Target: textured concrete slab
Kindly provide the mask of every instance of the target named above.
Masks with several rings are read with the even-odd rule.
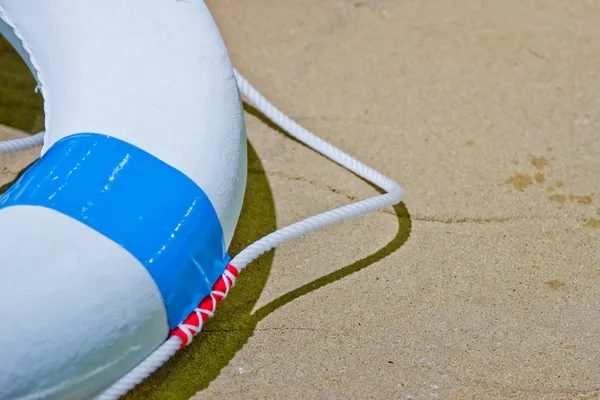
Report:
[[[334,1],[221,0],[207,2],[227,43],[234,65],[271,101],[308,128],[397,180],[407,192],[403,205],[330,227],[285,245],[262,257],[243,273],[236,287],[195,342],[126,398],[131,399],[245,398],[566,399],[600,397],[600,182],[600,24],[600,3],[552,1]],[[245,207],[231,251],[232,255],[270,231],[322,211],[376,194],[376,189],[272,128],[252,107],[247,107],[250,171]],[[34,158],[33,152],[16,156],[0,156],[5,181]]]

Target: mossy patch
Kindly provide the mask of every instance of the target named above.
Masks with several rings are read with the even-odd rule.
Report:
[[[516,173],[516,174],[508,178],[506,182],[513,185],[514,188],[519,190],[523,190],[529,186],[533,184],[533,179],[531,176],[524,174]]]
[[[558,289],[566,285],[565,283],[557,279],[553,279],[555,280],[550,280],[552,281],[545,282],[550,288],[554,289]]]

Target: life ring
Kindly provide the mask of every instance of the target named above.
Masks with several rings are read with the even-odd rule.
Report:
[[[239,273],[253,260],[278,245],[322,227],[400,202],[404,192],[396,182],[304,129],[272,105],[233,68],[216,25],[202,0],[84,0],[0,0],[0,31],[26,60],[44,96],[46,132],[29,138],[0,143],[0,154],[44,143],[40,158],[0,198],[0,258],[0,318],[5,334],[0,336],[0,399],[117,399],[138,384],[193,339],[233,286]],[[253,243],[230,260],[227,250],[238,220],[246,186],[246,138],[240,93],[269,119],[298,140],[380,188],[386,193],[313,216],[278,230]]]
[[[227,248],[233,235],[243,201],[246,179],[246,137],[241,101],[227,50],[206,5],[201,1],[128,0],[76,1],[0,0],[2,32],[26,59],[37,80],[45,100],[46,132],[42,156],[0,199],[0,251],[4,256],[0,286],[0,317],[3,333],[0,337],[0,399],[55,399],[88,398],[106,388],[154,351],[207,295],[228,264]]]

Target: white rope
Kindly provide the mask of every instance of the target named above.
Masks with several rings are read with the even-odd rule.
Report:
[[[374,169],[366,165],[305,129],[275,107],[256,90],[238,71],[234,70],[240,91],[256,108],[273,122],[293,137],[368,181],[385,190],[386,194],[367,199],[308,218],[278,230],[260,239],[240,252],[230,263],[240,271],[262,254],[283,243],[325,226],[329,225],[379,209],[399,203],[403,195],[403,190],[397,183]]]
[[[176,336],[172,336],[167,340],[156,350],[152,353],[132,370],[107,389],[101,394],[92,400],[114,400],[118,399],[139,384],[152,373],[165,363],[176,353],[179,348],[182,340]]]
[[[34,135],[28,137],[15,139],[6,141],[0,142],[0,154],[4,154],[21,151],[42,145],[44,140],[44,132],[41,132]]]
[[[241,271],[251,262],[264,253],[283,243],[323,227],[379,209],[399,203],[403,195],[403,190],[397,183],[376,170],[366,165],[300,126],[265,99],[238,71],[234,70],[240,91],[250,103],[277,125],[293,137],[320,153],[368,181],[385,190],[386,194],[380,195],[316,215],[278,230],[258,240],[243,250],[231,260],[230,264]],[[125,394],[149,376],[166,362],[177,350],[181,344],[181,339],[173,335],[148,357],[94,400],[114,400]],[[41,133],[26,139],[18,139],[0,143],[0,153],[22,150],[26,148],[38,146],[44,141]]]

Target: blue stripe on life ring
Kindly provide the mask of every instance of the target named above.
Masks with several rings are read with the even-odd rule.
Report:
[[[83,133],[67,137],[57,142],[12,185],[0,198],[0,208],[22,205],[42,206],[55,210],[73,218],[94,229],[122,246],[144,265],[158,286],[166,307],[169,324],[172,330],[189,315],[205,296],[209,294],[213,285],[223,272],[229,260],[221,226],[216,213],[208,197],[189,177],[150,154],[126,142],[104,135],[89,133]]]

